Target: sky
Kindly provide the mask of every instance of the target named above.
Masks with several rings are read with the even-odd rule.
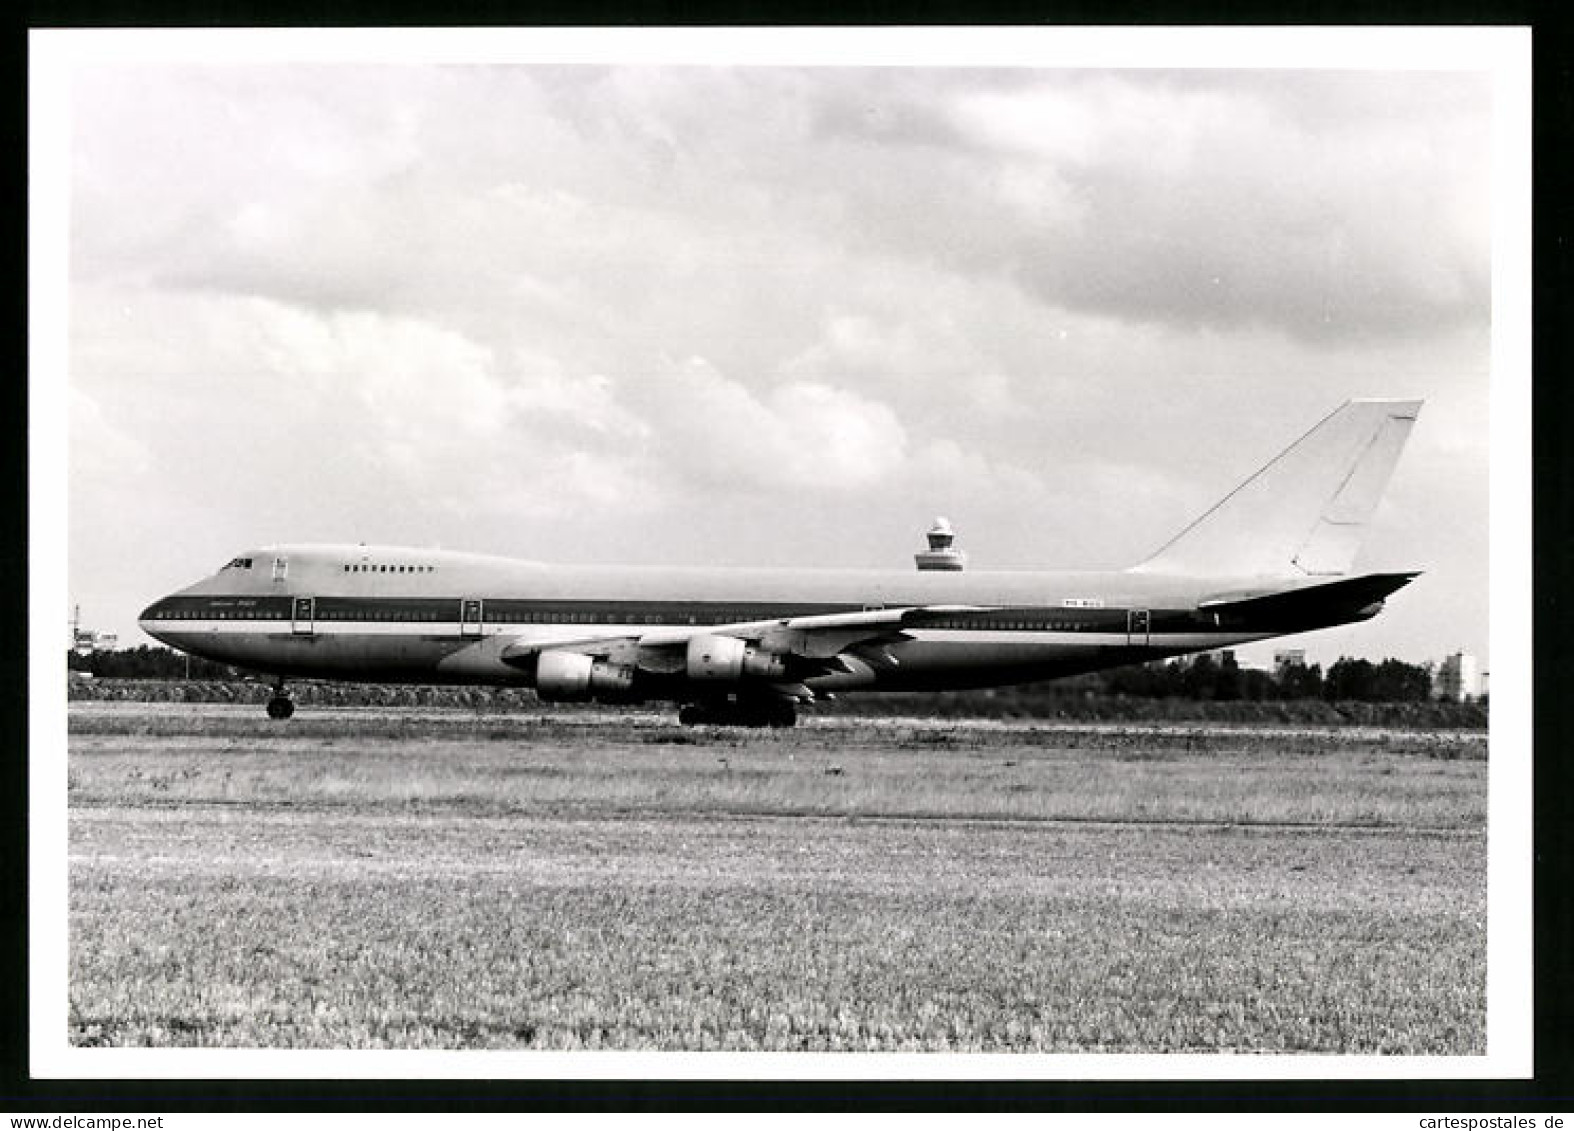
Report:
[[[1488,548],[1492,335],[1492,76],[1473,70],[1164,67],[711,65],[130,60],[109,58],[72,69],[67,137],[67,587],[86,624],[138,645],[137,611],[247,549],[282,540],[387,542],[504,554],[552,562],[699,563],[909,568],[932,518],[947,515],[974,568],[1120,568],[1138,562],[1347,397],[1424,397],[1427,401],[1357,566],[1427,571],[1374,622],[1294,639],[1323,664],[1343,654],[1431,662],[1461,648],[1488,661]]]

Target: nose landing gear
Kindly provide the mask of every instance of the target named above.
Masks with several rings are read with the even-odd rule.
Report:
[[[293,701],[286,690],[284,681],[281,677],[274,686],[274,693],[267,703],[267,714],[271,719],[280,720],[288,719],[293,715],[295,708]]]

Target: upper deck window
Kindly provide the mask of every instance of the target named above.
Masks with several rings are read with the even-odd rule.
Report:
[[[232,568],[251,569],[253,565],[253,559],[249,557],[236,557],[229,561],[223,568],[228,569]]]

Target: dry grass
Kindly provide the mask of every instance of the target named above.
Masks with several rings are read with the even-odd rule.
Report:
[[[179,712],[89,713],[72,716],[72,804],[182,803],[457,807],[476,813],[594,810],[1085,821],[1154,821],[1397,826],[1476,830],[1485,826],[1485,736],[1467,732],[1422,733],[1233,728],[1040,727],[933,723],[862,725],[842,719],[788,732],[685,729],[646,717],[585,722],[443,713],[333,713],[280,726],[248,714]]]
[[[1484,1049],[1485,765],[1479,735],[1445,747],[1386,731],[1330,740],[1315,732],[1196,731],[824,724],[785,734],[677,730],[650,719],[566,723],[453,715],[298,718],[283,730],[257,718],[160,712],[72,713],[72,1037],[78,1044],[728,1049],[1259,1051],[1478,1053]]]

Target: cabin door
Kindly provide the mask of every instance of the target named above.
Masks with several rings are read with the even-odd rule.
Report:
[[[293,598],[292,611],[292,632],[297,635],[311,635],[314,631],[315,597],[298,597]]]
[[[479,637],[482,632],[483,604],[481,599],[466,598],[461,600],[460,632],[463,637]]]
[[[1146,609],[1130,609],[1128,613],[1128,645],[1147,647],[1150,642],[1150,611]]]

